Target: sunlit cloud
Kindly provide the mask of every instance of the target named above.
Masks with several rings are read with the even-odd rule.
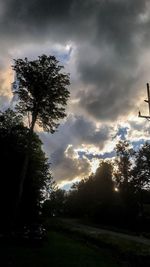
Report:
[[[57,183],[58,187],[62,189],[70,189],[73,184],[76,183],[77,183],[81,181],[81,178],[76,178],[71,181],[69,181],[65,180]]]

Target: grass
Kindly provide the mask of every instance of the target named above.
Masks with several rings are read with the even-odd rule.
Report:
[[[115,258],[119,259],[122,263],[126,262],[125,266],[133,266],[137,267],[150,266],[150,247],[149,245],[140,243],[136,241],[126,239],[122,237],[111,235],[113,234],[106,233],[108,234],[101,233],[89,232],[85,224],[85,227],[79,228],[74,224],[68,223],[66,221],[59,219],[55,219],[53,220],[49,220],[48,224],[47,222],[47,227],[49,227],[49,229],[57,229],[57,231],[64,232],[69,236],[77,240],[80,240],[81,242],[85,242],[90,245],[94,245],[99,248],[100,251],[108,251],[112,253],[110,254],[113,254]]]
[[[61,233],[56,232],[52,231],[48,233],[48,239],[43,246],[39,247],[27,246],[19,245],[8,244],[4,246],[1,246],[0,266],[23,267],[55,267],[53,266],[60,267],[64,267],[62,266],[69,267],[118,267],[123,265],[119,264],[118,260],[114,258],[110,250],[104,249],[95,249],[86,245],[82,242],[73,239]]]
[[[129,240],[119,237],[116,238],[116,237],[110,234],[101,234],[97,236],[98,240],[102,241],[105,240],[105,244],[107,244],[111,246],[114,246],[120,253],[128,255],[129,254],[131,254],[137,256],[141,255],[142,256],[150,256],[150,246],[148,245],[142,244],[138,242],[130,240]]]

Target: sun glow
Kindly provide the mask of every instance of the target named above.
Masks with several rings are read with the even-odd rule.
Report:
[[[114,189],[115,192],[118,192],[119,190],[116,186]]]
[[[3,70],[4,71],[0,73],[1,84],[1,88],[0,91],[1,95],[7,96],[8,98],[12,98],[11,84],[12,84],[14,76],[13,78],[13,76],[14,74],[11,68],[5,68],[7,69]]]
[[[100,163],[99,159],[96,159],[94,158],[91,163],[91,172],[94,173],[95,173],[98,167],[99,167],[99,163]]]

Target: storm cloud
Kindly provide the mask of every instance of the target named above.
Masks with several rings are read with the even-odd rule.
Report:
[[[134,98],[138,92],[137,84],[140,76],[139,61],[139,54],[144,45],[149,41],[149,27],[150,22],[147,13],[149,6],[149,2],[145,0],[141,1],[117,0],[89,0],[85,1],[77,0],[67,0],[63,1],[53,0],[47,0],[41,1],[37,0],[31,1],[8,0],[3,3],[1,0],[0,24],[1,44],[1,51],[5,51],[6,55],[12,54],[14,56],[13,48],[18,48],[24,45],[33,44],[38,42],[42,47],[46,41],[50,41],[50,44],[57,42],[62,43],[72,42],[77,47],[76,60],[76,67],[80,77],[80,81],[83,85],[84,89],[76,88],[76,94],[79,99],[79,107],[86,111],[92,116],[97,119],[108,120],[114,120],[119,116],[127,113],[132,109]]]
[[[150,57],[149,47],[150,39],[150,4],[148,0],[76,0],[28,0],[24,1],[16,0],[8,0],[4,1],[0,0],[0,33],[1,37],[0,48],[0,102],[4,108],[8,106],[11,95],[10,87],[12,86],[7,83],[12,81],[13,74],[9,74],[13,58],[23,57],[34,58],[43,53],[48,54],[55,54],[61,62],[65,65],[65,69],[71,73],[71,97],[67,109],[68,117],[64,123],[59,127],[59,131],[50,137],[48,134],[40,133],[43,142],[43,146],[47,154],[51,159],[55,157],[55,162],[52,159],[57,179],[61,181],[60,173],[63,173],[62,177],[68,179],[67,170],[71,177],[83,176],[86,171],[82,171],[80,159],[67,153],[72,149],[73,153],[82,146],[92,146],[97,148],[103,150],[108,140],[112,141],[112,135],[117,136],[117,129],[113,129],[116,122],[122,120],[126,121],[129,114],[135,114],[137,111],[137,106],[140,102],[141,90],[144,84],[149,81]],[[133,120],[131,127],[139,138],[140,132],[140,128]],[[89,163],[88,159],[84,159],[83,166],[86,166],[89,172]],[[133,134],[129,129],[129,135],[133,139]],[[59,166],[61,171],[57,171]],[[9,66],[6,76],[5,74]]]
[[[106,141],[111,138],[112,134],[112,132],[114,133],[112,126],[104,125],[102,125],[97,128],[94,122],[93,122],[86,118],[82,116],[72,115],[70,115],[63,124],[59,126],[59,130],[53,135],[50,135],[46,133],[40,133],[40,136],[44,144],[46,143],[45,150],[47,153],[53,153],[56,148],[63,147],[64,151],[67,148],[68,144],[72,144],[76,148],[80,147],[82,144],[85,145],[91,145],[95,146],[100,149],[102,149],[103,148]]]

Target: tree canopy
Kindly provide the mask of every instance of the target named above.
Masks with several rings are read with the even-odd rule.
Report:
[[[150,185],[150,144],[146,142],[139,150],[137,154],[136,152],[135,163],[135,165],[133,171],[134,183],[137,189],[142,189],[146,188],[149,189]]]
[[[36,123],[46,131],[53,133],[59,124],[58,121],[66,116],[65,111],[65,107],[70,94],[69,95],[68,87],[70,83],[70,79],[68,74],[62,72],[63,66],[59,65],[58,62],[54,56],[49,56],[43,55],[38,57],[38,59],[30,61],[27,58],[14,60],[13,70],[14,68],[18,82],[18,88],[13,92],[18,95],[18,99],[17,110],[20,114],[24,115],[29,116],[29,127],[33,129],[35,124]]]

